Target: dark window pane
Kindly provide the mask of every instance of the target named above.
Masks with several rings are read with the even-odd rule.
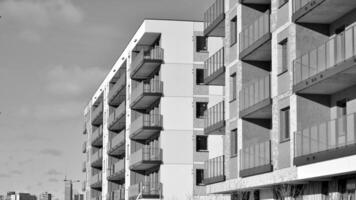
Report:
[[[231,146],[231,156],[233,156],[237,155],[237,150],[238,152],[237,147],[237,129],[233,130],[231,132],[231,138],[230,136],[231,142],[230,140]]]
[[[290,108],[289,107],[282,109],[280,112],[280,139],[281,141],[288,140],[290,137],[290,115]]]
[[[204,84],[204,69],[196,69],[196,83],[197,85],[201,85]]]
[[[196,185],[203,185],[204,174],[204,170],[202,169],[196,169]]]
[[[197,102],[196,105],[196,118],[204,118],[204,112],[206,111],[207,107],[207,102]]]
[[[196,137],[196,151],[206,151],[208,150],[207,145],[207,136],[199,135],[197,136]]]
[[[207,51],[207,39],[203,36],[197,36],[196,39],[196,52],[200,52],[204,51],[203,52]]]
[[[235,16],[235,17],[231,19],[230,24],[230,44],[231,46],[235,44],[236,44],[237,40],[237,16]]]

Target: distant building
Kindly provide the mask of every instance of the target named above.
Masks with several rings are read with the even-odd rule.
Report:
[[[39,200],[52,200],[52,194],[47,192],[43,192],[45,193],[41,193],[39,196]]]
[[[15,195],[15,199],[10,198],[12,199],[10,200],[37,200],[37,197],[34,195],[27,193],[19,193]]]
[[[73,188],[72,181],[65,181],[65,195],[64,200],[72,200],[73,198]]]
[[[74,200],[84,200],[84,195],[82,194],[74,194]]]

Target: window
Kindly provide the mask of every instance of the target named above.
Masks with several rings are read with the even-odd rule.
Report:
[[[230,138],[231,150],[230,148],[231,152],[231,157],[236,156],[238,151],[237,144],[237,129],[233,130],[232,129]]]
[[[253,192],[254,200],[260,200],[260,194],[259,190],[256,190]]]
[[[237,16],[235,16],[235,17],[231,19],[230,24],[230,45],[232,46],[237,43]]]
[[[280,63],[281,67],[280,65],[280,72],[278,73],[283,73],[287,71],[288,71],[288,40],[286,39],[284,40],[283,41],[279,43],[280,47],[280,52],[281,50],[280,55],[281,55],[280,60],[281,62]]]
[[[341,100],[336,102],[337,108],[337,114],[338,116],[342,116],[347,115],[347,106],[346,108],[347,100],[345,99]]]
[[[204,83],[204,69],[196,69],[196,84],[199,85],[203,85]]]
[[[287,3],[288,3],[289,0],[279,0],[279,8],[280,8]]]
[[[196,185],[201,186],[205,184],[203,184],[204,176],[204,170],[202,169],[196,169]]]
[[[197,152],[202,151],[206,151],[208,150],[207,143],[207,136],[201,135],[197,135],[196,138],[196,150]]]
[[[237,86],[236,73],[235,73],[231,75],[230,78],[230,101],[232,101],[236,100],[237,96]]]
[[[289,114],[290,112],[290,108],[288,107],[285,108],[280,110],[280,139],[282,142],[290,139],[290,132],[289,128],[290,118]]]
[[[197,36],[196,39],[196,52],[207,52],[208,48],[207,50],[207,39],[203,36]]]
[[[207,104],[209,103],[205,102],[196,102],[196,118],[204,118],[204,113],[207,109]]]

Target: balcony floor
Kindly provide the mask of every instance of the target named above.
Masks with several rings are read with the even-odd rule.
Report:
[[[307,4],[303,7],[294,13],[292,18],[293,22],[301,23],[318,24],[330,24],[341,17],[350,12],[356,8],[356,1],[352,0],[312,0]]]
[[[204,185],[206,185],[222,182],[226,180],[226,179],[225,175],[220,175],[222,176],[218,176],[204,179],[203,181]]]
[[[118,182],[122,181],[125,177],[125,170],[121,170],[120,172],[112,174],[113,175],[108,176],[107,180],[113,182]]]
[[[207,37],[224,37],[225,35],[225,13],[222,13],[204,30],[204,36]]]
[[[144,140],[148,139],[157,134],[162,130],[162,127],[143,127],[130,134],[130,139],[137,140]]]
[[[154,74],[160,66],[162,63],[163,65],[163,60],[149,59],[143,59],[134,70],[130,73],[131,79],[138,80],[142,80],[152,76],[153,72]]]
[[[205,78],[204,79],[204,83],[207,85],[211,85],[224,86],[225,84],[225,67],[226,66],[222,67],[218,70],[213,73],[209,76]]]
[[[272,116],[272,99],[270,98],[268,99],[266,99],[250,107],[240,111],[240,116],[241,118],[256,119],[270,119]]]
[[[225,127],[226,123],[225,120],[223,121],[221,121],[217,123],[206,128],[204,128],[204,134],[207,135],[225,135]]]
[[[271,61],[271,50],[272,52],[271,45],[271,41],[272,35],[271,33],[267,33],[248,47],[240,52],[239,56],[241,60],[246,61]]]
[[[140,110],[145,109],[149,107],[155,102],[163,96],[162,93],[145,93],[147,92],[143,93],[137,98],[131,102],[130,107],[133,109]]]
[[[162,164],[162,161],[154,160],[156,161],[150,161],[140,160],[142,161],[132,164],[130,164],[130,170],[137,171],[145,171],[149,169],[151,169],[157,167]]]
[[[343,90],[349,87],[356,85],[356,58],[351,58],[346,61],[336,66],[330,68],[294,85],[292,90],[296,93],[303,94],[320,94],[329,95]]]

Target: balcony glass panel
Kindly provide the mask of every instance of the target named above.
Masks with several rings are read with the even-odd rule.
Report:
[[[270,149],[271,151],[271,144],[269,140],[265,142],[249,145],[243,148],[241,154],[242,158],[241,163],[241,170],[250,169],[259,167],[271,164],[271,154]]]
[[[127,77],[123,74],[118,80],[115,84],[110,87],[109,98],[108,97],[110,103],[117,95],[118,95],[121,90],[125,90],[126,78]]]
[[[97,173],[97,174],[92,176],[91,179],[91,185],[93,185],[96,184],[94,185],[101,184],[102,180],[102,173]]]
[[[162,159],[162,150],[159,148],[154,147],[150,146],[144,146],[143,148],[131,154],[130,161],[130,165],[131,165],[142,162],[143,161],[161,161]]]
[[[122,159],[120,160],[114,164],[112,166],[110,169],[110,176],[113,175],[123,172],[125,169],[125,159]]]
[[[136,87],[132,89],[132,91],[131,98],[133,102],[143,95],[149,93],[153,94],[155,93],[162,94],[163,92],[163,82],[159,80],[155,80],[153,79],[148,83],[140,82]],[[151,105],[146,105],[149,106]]]
[[[103,136],[103,129],[101,125],[100,127],[96,128],[92,134],[92,138],[91,140],[92,144],[96,142],[98,140]]]
[[[94,122],[98,119],[103,117],[101,116],[99,116],[103,114],[103,102],[99,102],[101,103],[97,106],[93,108],[92,115],[92,122]],[[97,124],[101,124],[103,122],[97,122],[99,123],[95,123]]]
[[[224,156],[219,156],[205,161],[204,166],[204,183],[208,183],[219,182],[224,180],[225,176],[224,161]],[[223,179],[219,179],[218,181],[218,178],[223,178]],[[215,179],[216,179],[216,181],[212,180]]]
[[[240,92],[240,110],[243,110],[251,107],[265,100],[270,98],[270,89],[271,91],[270,84],[270,76],[266,76],[266,77],[260,79],[256,81],[251,82],[244,85]]]
[[[224,0],[216,0],[214,4],[210,6],[206,12],[204,14],[204,29],[208,28],[220,15],[224,14]]]
[[[224,58],[224,48],[219,49],[216,53],[211,56],[204,62],[205,78],[209,77],[215,73],[216,72],[225,67]]]
[[[129,197],[131,197],[136,196],[140,194],[143,196],[161,196],[162,184],[157,181],[159,180],[152,180],[148,179],[144,181],[137,184],[131,185],[129,188]]]
[[[96,162],[100,160],[102,160],[103,154],[102,149],[100,149],[93,154],[92,155],[92,162]]]
[[[225,121],[225,110],[224,101],[221,102],[217,104],[212,107],[211,107],[205,111],[205,122],[204,127],[205,129],[213,126],[220,123]]]
[[[122,145],[125,144],[125,132],[127,131],[123,130],[119,133],[114,135],[109,143],[111,145],[109,146],[111,150],[114,148]]]

